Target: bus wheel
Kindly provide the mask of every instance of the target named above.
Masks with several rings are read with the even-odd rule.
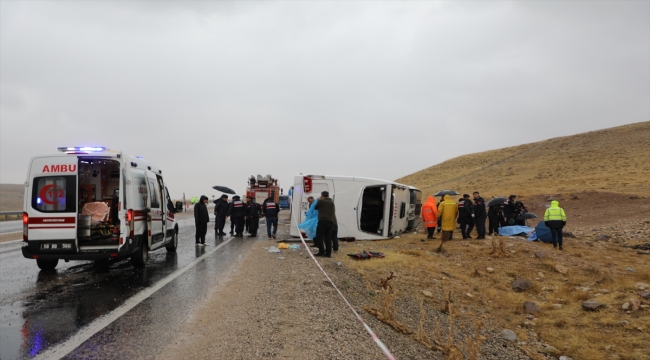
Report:
[[[57,259],[36,259],[37,264],[40,269],[43,270],[54,270],[57,265],[59,260]]]
[[[171,243],[166,246],[166,250],[169,252],[176,252],[178,244],[178,236],[175,230],[173,233],[173,238]]]
[[[139,249],[136,253],[131,256],[131,260],[133,265],[138,268],[141,268],[145,266],[149,258],[148,253],[147,245],[144,239]]]

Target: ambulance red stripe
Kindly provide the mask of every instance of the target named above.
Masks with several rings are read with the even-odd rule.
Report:
[[[76,221],[76,217],[29,217],[29,224],[67,224],[72,223],[73,225]]]

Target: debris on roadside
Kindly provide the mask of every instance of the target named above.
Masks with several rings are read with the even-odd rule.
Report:
[[[383,253],[379,252],[373,252],[366,250],[364,250],[360,253],[354,254],[348,254],[348,256],[355,258],[359,260],[365,259],[376,258],[384,258],[385,256]]]

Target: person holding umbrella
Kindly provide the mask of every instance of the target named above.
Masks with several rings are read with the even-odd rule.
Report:
[[[224,231],[229,204],[228,199],[228,195],[222,194],[220,198],[214,201],[215,207],[214,206],[215,224],[215,232],[217,236],[222,236],[227,234]]]
[[[510,195],[507,202],[504,204],[505,226],[508,226],[515,225],[516,220],[515,219],[518,214],[519,210],[519,208],[515,205],[515,201],[516,195]]]
[[[521,218],[520,214],[521,215],[528,213],[527,209],[521,201],[517,201],[516,200],[515,205],[517,209],[518,215],[515,219],[515,224],[517,225],[526,226],[526,224],[525,219]]]
[[[453,190],[441,190],[437,192],[432,196],[440,196],[440,200],[439,203],[442,203],[444,200],[444,196],[447,195],[458,195],[459,193]],[[439,216],[437,225],[439,234],[442,230],[442,220]]]
[[[456,219],[458,215],[458,206],[456,202],[452,201],[449,195],[444,195],[444,201],[439,204],[438,211],[438,216],[441,220],[442,234],[442,242],[449,240],[452,240],[453,235],[456,225]]]
[[[436,227],[438,224],[438,212],[434,197],[433,196],[429,196],[426,202],[422,205],[421,212],[421,216],[427,230],[427,239],[435,239],[434,235]]]
[[[566,215],[564,209],[559,207],[559,202],[555,200],[552,200],[550,208],[546,209],[544,216],[545,225],[551,230],[552,239],[553,247],[556,249],[559,241],[559,250],[563,250],[562,237],[562,229],[566,224]]]

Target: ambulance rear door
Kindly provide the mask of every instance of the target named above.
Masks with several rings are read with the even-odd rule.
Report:
[[[163,200],[160,183],[159,183],[156,175],[150,171],[146,171],[147,177],[147,184],[149,204],[149,212],[148,216],[149,224],[151,249],[159,247],[162,243],[164,239],[164,223],[165,219],[163,209]]]
[[[25,230],[28,241],[44,241],[38,249],[45,250],[76,250],[77,220],[77,202],[78,160],[76,156],[68,155],[65,156],[39,157],[32,160],[28,179],[26,183],[24,209],[28,216]],[[45,244],[45,240],[70,240],[65,244],[54,244],[57,249],[52,249],[52,244]],[[44,247],[49,245],[49,249]]]

